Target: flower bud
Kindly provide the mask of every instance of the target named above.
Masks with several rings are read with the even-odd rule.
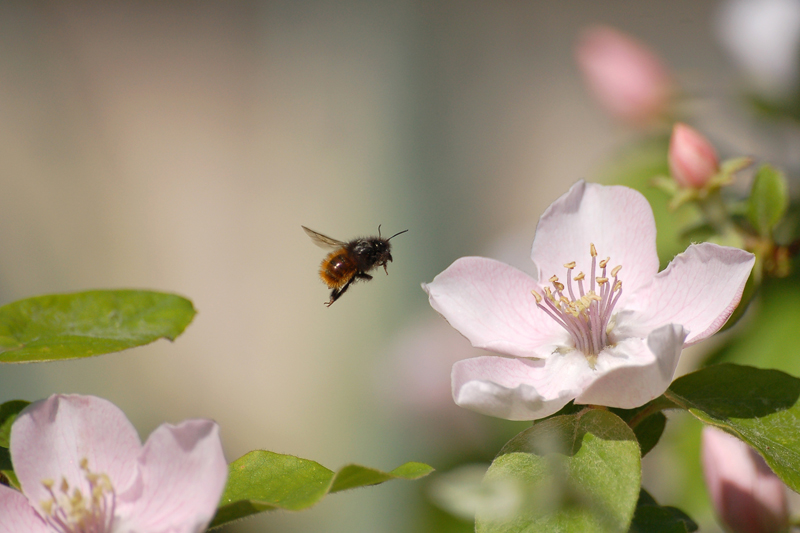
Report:
[[[591,91],[596,98],[610,113],[632,125],[641,126],[646,125],[663,116],[667,110],[672,94],[672,84],[669,73],[658,57],[641,43],[609,27],[597,26],[584,31],[576,46],[575,53],[578,64]]]
[[[730,531],[737,533],[765,533],[786,531],[788,527],[788,513],[787,498],[784,485],[766,464],[763,458],[742,441],[712,426],[705,426],[702,435],[702,459],[704,475],[710,496],[717,515]]]
[[[672,177],[684,188],[701,188],[706,185],[711,178],[719,172],[719,161],[715,149],[706,138],[692,128],[682,123],[676,123],[671,136],[668,154],[668,162]]]

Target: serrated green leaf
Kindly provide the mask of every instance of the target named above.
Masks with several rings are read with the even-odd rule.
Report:
[[[674,507],[658,505],[654,498],[642,488],[629,533],[691,533],[698,530],[697,524],[684,512]]]
[[[608,411],[588,409],[576,414],[560,416],[537,422],[533,427],[519,434],[503,448],[492,464],[485,479],[494,484],[505,482],[515,485],[518,500],[512,510],[479,508],[476,520],[476,531],[480,533],[571,531],[601,531],[622,532],[628,530],[638,498],[641,479],[641,465],[639,447],[633,432],[622,419]]]
[[[701,421],[718,427],[740,438],[759,452],[777,475],[793,490],[800,491],[800,433],[796,422],[800,417],[800,380],[782,372],[730,364],[722,364],[705,368],[684,376],[674,381],[665,395],[676,404],[686,409]]]
[[[768,164],[764,164],[759,168],[754,179],[748,203],[747,212],[748,219],[758,233],[764,237],[769,237],[775,227],[785,214],[789,204],[789,199],[787,183],[784,174]]]
[[[31,403],[23,400],[13,400],[3,403],[0,407],[0,447],[5,448],[9,448],[9,443],[11,426],[16,418],[17,414],[28,405]]]
[[[195,315],[191,301],[173,294],[131,290],[98,290],[68,294],[46,295],[17,301],[0,307],[0,362],[25,362],[63,360],[104,354],[147,344],[161,338],[173,340],[184,331]]]
[[[317,462],[292,456],[262,450],[250,452],[229,465],[229,477],[216,515],[209,527],[215,527],[260,512],[278,509],[299,511],[313,506],[328,493],[377,484],[393,479],[417,479],[430,473],[434,469],[421,463],[406,463],[388,473],[357,465],[347,465],[335,473]]]

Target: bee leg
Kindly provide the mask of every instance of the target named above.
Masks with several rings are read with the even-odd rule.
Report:
[[[355,278],[355,276],[349,280],[344,286],[340,288],[336,288],[331,291],[330,300],[324,304],[329,307],[346,291]]]
[[[354,280],[355,278],[366,281],[373,279],[373,276],[370,275],[362,272],[363,273],[358,273],[354,276]]]

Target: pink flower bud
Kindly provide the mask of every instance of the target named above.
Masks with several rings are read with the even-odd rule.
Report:
[[[668,163],[672,176],[682,187],[691,188],[702,188],[719,170],[719,161],[715,149],[706,138],[692,128],[682,123],[676,123],[673,129],[668,152]]]
[[[665,114],[672,95],[672,85],[669,73],[657,56],[641,43],[609,27],[597,26],[585,30],[578,41],[575,51],[577,62],[591,91],[599,102],[611,113],[619,118],[636,126],[646,125]]]
[[[788,515],[787,498],[784,485],[765,463],[764,459],[745,443],[712,426],[705,426],[702,435],[702,458],[704,475],[713,505],[718,516],[733,533],[766,533],[784,531],[788,528]]]

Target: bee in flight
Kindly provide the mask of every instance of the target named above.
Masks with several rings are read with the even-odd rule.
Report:
[[[358,238],[345,242],[334,239],[302,226],[303,230],[309,235],[314,243],[320,247],[332,250],[321,263],[319,274],[323,282],[332,290],[329,301],[324,304],[329,307],[345,292],[354,281],[361,280],[367,281],[373,278],[367,273],[373,269],[382,266],[388,276],[387,262],[392,261],[390,240],[400,234],[407,232],[408,230],[401,231],[385,239],[381,237],[379,224],[379,236]]]

